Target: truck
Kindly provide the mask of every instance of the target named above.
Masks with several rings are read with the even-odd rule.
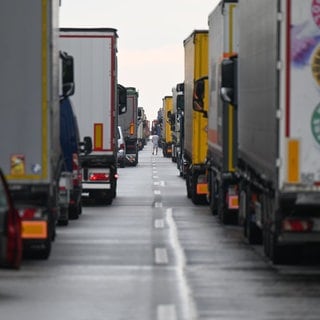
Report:
[[[235,105],[238,110],[238,170],[240,178],[239,187],[239,218],[248,243],[263,243],[265,255],[275,264],[290,263],[299,259],[305,248],[320,247],[320,186],[319,109],[320,92],[319,87],[319,63],[320,41],[319,5],[317,1],[285,0],[281,1],[241,0],[239,4],[239,57],[226,59],[222,66],[221,92],[223,99]]]
[[[222,223],[227,224],[231,223],[238,224],[238,211],[239,205],[237,165],[238,132],[237,131],[237,109],[235,105],[228,102],[224,102],[221,98],[219,85],[221,74],[221,63],[224,59],[236,56],[238,52],[237,0],[225,0],[220,2],[208,16],[209,36],[209,72],[208,76],[209,94],[208,125],[208,146],[206,166],[207,168],[208,190],[208,202],[212,214],[217,215]],[[204,89],[204,83],[200,84]],[[199,111],[203,111],[203,107]]]
[[[207,117],[208,105],[208,90],[204,90],[203,85],[207,87],[207,81],[202,81],[208,77],[208,30],[195,30],[183,41],[185,54],[184,67],[185,68],[184,75],[184,143],[183,150],[186,169],[186,183],[187,197],[191,199],[194,204],[201,204],[207,202],[207,186],[206,167],[207,145],[207,129],[208,121]],[[200,109],[201,106],[201,111],[194,111]]]
[[[62,94],[67,96],[73,83],[66,84],[59,82],[59,59],[58,36],[56,32],[58,25],[59,2],[46,0],[28,2],[13,0],[1,4],[1,17],[0,22],[2,33],[1,39],[5,45],[0,54],[1,67],[0,80],[2,84],[1,109],[3,115],[0,119],[0,131],[2,138],[0,142],[0,160],[2,169],[8,183],[15,206],[19,212],[22,226],[21,235],[24,255],[30,255],[42,259],[49,258],[56,233],[56,224],[60,209],[59,192],[59,185],[63,170],[63,164],[64,160],[60,143],[59,110],[59,93],[62,85],[65,89]],[[19,8],[23,14],[17,19],[12,19],[13,14]]]
[[[162,100],[163,116],[163,127],[161,139],[161,144],[162,148],[163,156],[168,158],[172,157],[172,132],[171,128],[172,120],[172,110],[173,112],[172,105],[172,96],[164,96]]]
[[[144,108],[142,107],[138,107],[138,113],[137,132],[138,150],[143,150],[144,146],[146,145],[146,141],[148,137],[148,133],[146,131],[147,125],[146,123],[147,119]]]
[[[74,59],[66,52],[60,52],[61,69],[63,77],[66,79],[61,81],[66,84],[60,94],[60,143],[64,161],[63,166],[63,174],[60,179],[59,183],[61,206],[58,222],[59,225],[68,225],[70,219],[78,219],[78,218],[82,211],[82,203],[81,199],[82,189],[81,174],[80,153],[84,151],[85,147],[84,142],[80,142],[80,136],[77,118],[73,109],[70,97],[75,92],[74,81]],[[71,90],[67,94],[63,91]]]
[[[126,158],[125,165],[130,166],[137,166],[138,162],[138,135],[137,137],[138,129],[138,99],[139,95],[137,90],[133,87],[126,87],[127,101],[127,111],[119,116],[118,124],[121,126],[125,141],[126,153]]]
[[[171,127],[172,135],[172,161],[176,162],[180,177],[185,177],[185,169],[183,151],[184,127],[184,83],[179,83],[174,87],[172,89],[172,114],[170,118]]]
[[[116,196],[118,175],[117,170],[117,136],[118,114],[123,110],[119,106],[121,98],[119,92],[123,86],[118,86],[117,71],[117,30],[113,28],[60,28],[59,46],[61,50],[67,52],[74,57],[75,64],[74,79],[76,90],[71,99],[78,122],[81,140],[86,141],[90,146],[90,140],[92,145],[92,151],[82,153],[80,157],[82,184],[82,201],[87,202],[110,204]]]

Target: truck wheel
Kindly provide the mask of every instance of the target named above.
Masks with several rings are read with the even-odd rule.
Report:
[[[209,180],[209,194],[208,199],[209,207],[213,216],[218,214],[218,207],[217,205],[218,199],[216,195],[217,195],[217,184],[216,179],[213,173],[211,172],[210,171]]]
[[[262,244],[262,233],[261,231],[252,220],[252,216],[249,212],[249,214],[246,218],[245,224],[247,239],[249,244]]]
[[[191,174],[190,183],[191,199],[193,203],[197,205],[204,204],[206,203],[206,196],[204,195],[198,195],[197,192],[197,185],[196,180],[197,182],[199,174],[198,172],[194,172]]]
[[[51,251],[52,244],[50,239],[47,239],[45,242],[44,247],[41,251],[37,252],[36,257],[42,260],[47,260],[49,258]]]
[[[77,220],[79,217],[79,213],[80,207],[79,209],[80,204],[73,206],[69,208],[69,216],[70,220]]]
[[[191,198],[191,194],[190,179],[190,175],[188,171],[187,170],[186,177],[186,185],[187,197],[190,198]]]
[[[246,212],[244,225],[245,229],[245,234],[247,238],[249,244],[262,244],[262,232],[257,226],[254,221],[253,217],[254,213],[253,210],[253,205],[250,200],[251,196],[250,187],[248,187],[246,195],[247,200],[246,201],[247,206],[246,208]]]
[[[58,219],[58,225],[61,226],[67,226],[69,222],[69,209],[68,207],[67,207],[60,208],[60,211],[62,211],[62,216],[65,218],[61,219]]]

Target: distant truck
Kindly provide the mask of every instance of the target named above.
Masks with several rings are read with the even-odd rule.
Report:
[[[150,135],[148,134],[150,133],[146,132],[146,122],[147,120],[144,108],[142,107],[138,107],[138,112],[137,131],[138,150],[142,150],[146,144],[147,137]]]
[[[238,192],[237,157],[238,140],[237,123],[237,110],[236,105],[225,102],[221,99],[219,86],[221,74],[221,62],[226,58],[236,56],[238,52],[238,38],[237,1],[232,1],[221,1],[209,15],[208,21],[209,29],[209,72],[208,77],[209,85],[208,134],[207,172],[208,178],[208,200],[212,213],[217,215],[223,223],[238,223],[238,211],[239,205]],[[199,82],[198,85],[204,88],[205,84]],[[202,112],[203,108],[198,111]]]
[[[208,122],[207,118],[208,104],[208,90],[204,90],[200,85],[207,85],[207,81],[203,82],[202,80],[208,77],[208,30],[194,30],[189,37],[184,40],[185,62],[184,97],[184,143],[183,150],[186,169],[186,183],[187,195],[195,204],[206,203],[207,199],[207,186],[206,167],[207,145],[207,128]],[[194,111],[200,109],[199,103],[201,103],[201,112]],[[203,96],[203,91],[206,94]]]
[[[184,83],[178,83],[172,90],[172,113],[170,121],[172,134],[172,161],[177,163],[177,169],[179,170],[180,176],[185,176],[185,169],[183,152],[184,130]]]
[[[239,155],[238,165],[240,178],[240,200],[239,217],[249,243],[263,243],[265,253],[275,264],[289,262],[297,258],[305,246],[320,246],[320,168],[319,109],[320,93],[319,68],[320,40],[319,5],[317,1],[284,0],[280,1],[250,0],[240,0],[239,5],[239,57],[225,60],[222,67],[222,75],[221,92],[225,100],[235,105],[238,111]]]
[[[164,96],[162,100],[163,104],[162,109],[163,107],[163,127],[162,125],[163,131],[162,129],[161,144],[162,148],[163,156],[171,158],[172,156],[172,137],[171,122],[173,113],[172,112],[173,108],[172,101],[172,96]]]
[[[126,159],[125,164],[128,166],[136,166],[138,163],[138,103],[138,99],[139,95],[137,90],[133,87],[126,87],[127,101],[127,111],[119,116],[118,122],[122,129],[125,141],[126,151]]]
[[[59,191],[59,183],[62,175],[64,158],[60,147],[59,110],[59,59],[58,36],[55,32],[59,6],[58,1],[33,1],[29,2],[12,0],[1,3],[0,20],[1,30],[11,30],[2,34],[2,40],[5,46],[0,52],[1,69],[0,76],[0,81],[2,85],[1,102],[0,132],[2,138],[0,142],[0,163],[7,180],[14,202],[22,221],[22,232],[23,250],[25,254],[31,254],[37,258],[46,259],[50,256],[52,244],[56,234],[56,223],[60,212]],[[18,8],[24,13],[17,19],[11,19]],[[69,93],[68,87],[73,87],[69,84],[63,84],[65,89],[62,94],[66,97]]]
[[[117,85],[117,30],[112,28],[60,28],[60,50],[67,52],[74,57],[75,65],[75,84],[76,90],[72,100],[79,126],[81,140],[92,141],[92,152],[82,154],[80,160],[82,168],[82,200],[110,204],[116,196],[117,186],[117,136],[118,114],[123,109],[119,107],[120,97],[119,92],[122,88]]]

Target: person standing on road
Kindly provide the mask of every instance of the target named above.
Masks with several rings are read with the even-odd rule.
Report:
[[[156,156],[158,151],[158,146],[159,136],[157,135],[153,135],[152,137],[153,149],[152,154],[153,156],[155,152]]]

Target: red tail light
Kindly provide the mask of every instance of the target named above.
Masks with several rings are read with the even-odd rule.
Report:
[[[296,219],[285,219],[282,223],[282,227],[283,231],[290,232],[304,232],[311,231],[313,226],[313,225],[312,221],[308,220]]]
[[[118,179],[119,177],[119,175],[117,173],[114,175],[115,179]]]
[[[19,210],[19,215],[22,220],[25,219],[29,219],[40,218],[42,216],[41,211],[40,209],[34,208],[24,208]]]
[[[110,179],[109,174],[105,173],[92,173],[89,178],[90,181],[108,181]]]

